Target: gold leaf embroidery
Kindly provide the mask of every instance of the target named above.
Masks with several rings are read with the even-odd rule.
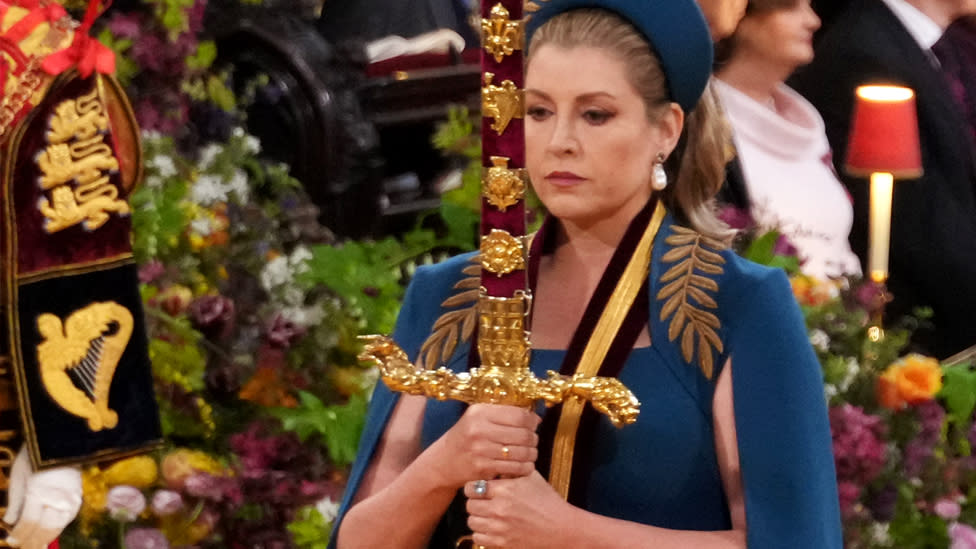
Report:
[[[477,323],[477,306],[480,284],[480,255],[476,254],[471,260],[473,264],[465,267],[462,272],[468,276],[455,284],[453,289],[464,290],[449,297],[442,302],[441,307],[448,308],[465,307],[446,312],[437,319],[432,328],[432,334],[423,342],[417,361],[417,368],[428,368],[443,364],[452,356],[459,342],[469,340]]]
[[[658,291],[657,300],[664,301],[659,317],[664,322],[670,317],[668,332],[669,341],[674,341],[680,337],[680,348],[685,362],[692,363],[697,348],[699,366],[706,377],[711,379],[714,371],[714,352],[723,352],[723,344],[716,331],[722,326],[717,316],[709,310],[717,308],[717,302],[709,292],[718,292],[718,284],[712,279],[699,273],[714,275],[723,273],[724,258],[720,254],[705,248],[720,249],[725,247],[721,242],[704,236],[688,228],[672,226],[673,234],[664,241],[673,247],[662,256],[662,263],[673,263],[661,277],[660,281],[666,284]]]

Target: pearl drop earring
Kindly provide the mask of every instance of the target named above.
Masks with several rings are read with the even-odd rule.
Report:
[[[661,191],[667,187],[668,183],[667,175],[664,168],[665,157],[663,153],[659,153],[653,166],[652,175],[653,175],[652,182],[652,187],[654,190]]]

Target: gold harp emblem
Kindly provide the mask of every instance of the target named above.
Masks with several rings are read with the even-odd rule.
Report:
[[[500,211],[505,212],[509,206],[517,204],[524,196],[525,184],[523,180],[525,176],[525,169],[508,169],[509,158],[501,156],[490,156],[493,167],[487,168],[483,186],[483,195],[491,205],[495,206]]]
[[[520,21],[511,21],[509,12],[500,2],[491,9],[489,19],[482,19],[481,22],[484,39],[484,47],[487,52],[492,55],[497,63],[501,63],[505,56],[523,48],[524,36]]]
[[[92,432],[114,428],[118,422],[118,414],[109,408],[108,400],[111,383],[119,361],[129,341],[133,328],[133,317],[129,310],[115,302],[97,302],[71,313],[64,322],[55,314],[45,313],[38,316],[36,323],[43,341],[36,348],[42,383],[48,393],[58,405],[71,414],[86,419]]]
[[[511,80],[505,80],[499,85],[491,84],[495,73],[485,72],[485,84],[482,90],[482,108],[485,117],[494,119],[490,127],[499,135],[503,134],[512,118],[523,118],[523,104],[522,93]]]

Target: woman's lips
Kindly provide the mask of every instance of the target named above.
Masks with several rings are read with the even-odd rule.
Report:
[[[552,185],[557,186],[566,187],[576,185],[585,180],[584,178],[571,172],[555,171],[546,175],[545,180]]]

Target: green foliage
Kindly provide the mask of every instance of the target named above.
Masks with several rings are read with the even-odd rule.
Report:
[[[943,549],[949,546],[950,541],[946,524],[943,520],[934,515],[922,514],[915,504],[915,495],[913,490],[908,484],[904,484],[899,487],[895,516],[889,526],[889,532],[893,547],[919,549]]]
[[[115,77],[124,88],[130,85],[133,77],[140,71],[139,66],[127,55],[132,46],[133,42],[131,39],[117,38],[107,29],[103,29],[96,38],[103,44],[115,53],[116,66],[115,69]]]
[[[797,257],[778,254],[775,250],[776,245],[781,235],[778,231],[769,231],[751,242],[751,243],[741,255],[745,258],[760,264],[783,269],[790,274],[794,274],[799,272],[799,261]]]
[[[193,70],[203,70],[209,68],[217,56],[217,48],[215,43],[211,39],[198,42],[196,53],[185,60],[188,67]],[[232,108],[237,105],[231,105]]]
[[[939,396],[946,402],[948,413],[952,416],[953,420],[959,422],[965,422],[972,417],[973,411],[976,406],[976,371],[970,370],[968,364],[944,367],[944,384]]]
[[[345,299],[353,314],[362,318],[365,324],[364,329],[370,333],[389,333],[393,327],[404,290],[400,283],[401,275],[399,265],[404,259],[404,246],[392,236],[382,240],[373,242],[360,242],[350,241],[338,246],[319,245],[311,248],[312,258],[308,263],[309,269],[298,277],[305,282],[324,285]]]
[[[285,430],[293,431],[304,441],[315,435],[319,435],[325,444],[332,462],[339,466],[345,466],[351,464],[355,458],[359,438],[365,423],[365,416],[368,404],[367,399],[361,394],[353,395],[346,404],[326,405],[316,396],[306,391],[299,391],[299,406],[295,408],[275,408],[272,413],[281,420]]]
[[[187,11],[194,5],[194,0],[145,0],[145,3],[153,7],[154,14],[158,20],[170,33],[171,37],[188,30],[188,22]]]
[[[293,541],[298,549],[326,549],[331,531],[331,525],[314,506],[310,506],[299,509],[294,520],[288,524],[287,529],[293,536]]]

